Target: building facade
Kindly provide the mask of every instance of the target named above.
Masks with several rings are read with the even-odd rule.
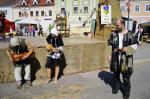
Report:
[[[4,11],[6,17],[5,18],[9,20],[13,20],[12,17],[12,7],[8,6],[4,7],[0,7],[0,10],[3,11]]]
[[[90,25],[90,22],[91,18],[96,17],[96,14],[93,14],[94,9],[98,8],[97,7],[97,4],[98,0],[13,0],[15,1],[9,0],[5,0],[5,4],[3,0],[1,0],[0,3],[0,9],[1,9],[6,12],[6,17],[12,21],[16,21],[15,20],[27,18],[40,19],[46,18],[55,20],[56,19],[56,15],[61,14],[62,16],[62,13],[66,15],[68,20],[68,24],[76,26],[77,24],[77,26],[82,25],[86,20],[86,25]]]
[[[130,5],[130,12],[129,17],[134,20],[137,21],[138,24],[146,22],[149,22],[150,20],[150,0],[131,0]],[[120,7],[122,12],[122,16],[124,17],[128,17],[128,13],[126,4],[126,0],[120,0]]]
[[[47,18],[48,19],[55,19],[56,15],[55,1],[53,0],[21,0],[21,2],[17,4],[13,7],[13,20],[28,18],[34,19],[38,19],[38,20]]]
[[[95,16],[96,18],[96,14],[93,14],[92,16],[93,11],[97,8],[98,0],[56,0],[56,3],[57,13],[61,13],[59,14],[65,13],[66,17],[67,15],[68,20],[68,24],[70,24],[72,26],[80,26],[86,21],[87,24],[85,25],[89,26],[90,24],[90,22],[91,18]]]
[[[11,20],[12,21],[18,20],[26,18],[40,19],[47,18],[51,19],[55,19],[56,15],[55,6],[55,1],[53,0],[1,0],[0,3],[0,10],[4,11],[7,19]]]
[[[7,19],[11,21],[13,21],[13,6],[14,6],[20,2],[20,0],[12,0],[14,1],[10,0],[1,0],[0,3],[0,10],[3,11],[4,11],[6,18]]]

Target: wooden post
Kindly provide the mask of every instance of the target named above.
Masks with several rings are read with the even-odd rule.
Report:
[[[65,34],[66,36],[67,28],[67,16],[64,17],[65,25]]]

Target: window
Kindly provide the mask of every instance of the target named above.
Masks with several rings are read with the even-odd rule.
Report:
[[[44,11],[41,11],[41,16],[44,16]]]
[[[84,13],[88,13],[88,7],[84,7]]]
[[[19,16],[20,18],[22,14],[20,13],[22,12],[19,12]]]
[[[121,8],[121,12],[126,12],[126,7],[124,6],[119,7]]]
[[[39,16],[39,11],[36,11],[36,16]]]
[[[135,5],[135,12],[140,12],[140,6],[139,5]]]
[[[45,4],[50,5],[50,1],[46,1],[48,2]]]
[[[74,7],[74,14],[78,14],[78,7]]]
[[[145,10],[146,12],[150,12],[150,3],[149,5],[145,5]]]
[[[7,15],[7,10],[4,10],[5,15]]]
[[[26,2],[22,3],[22,5],[27,5],[24,3]]]
[[[61,8],[61,14],[64,14],[65,12],[65,8]]]
[[[26,5],[26,1],[24,0],[22,1],[22,5]]]
[[[37,5],[37,3],[35,2],[33,2],[33,5]]]
[[[33,11],[30,11],[30,16],[33,17]]]
[[[33,0],[33,5],[38,5],[38,1],[37,0]]]
[[[49,5],[51,4],[51,0],[46,0],[46,4]]]
[[[52,16],[52,12],[53,11],[49,10],[49,16]]]

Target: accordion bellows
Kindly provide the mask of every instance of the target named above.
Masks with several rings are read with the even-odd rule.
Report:
[[[46,49],[50,50],[54,49],[53,48],[52,44],[46,44]]]

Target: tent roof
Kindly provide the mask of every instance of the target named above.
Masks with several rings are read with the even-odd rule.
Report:
[[[39,24],[39,21],[34,19],[24,19],[19,21],[15,22],[18,24]]]
[[[134,20],[126,17],[122,17],[122,19],[124,19],[126,21],[130,20],[131,22],[131,20],[134,21],[136,20]]]
[[[142,23],[139,25],[146,26],[150,26],[150,20],[149,22]]]
[[[9,20],[5,18],[5,23],[12,23],[13,25],[14,22]]]

